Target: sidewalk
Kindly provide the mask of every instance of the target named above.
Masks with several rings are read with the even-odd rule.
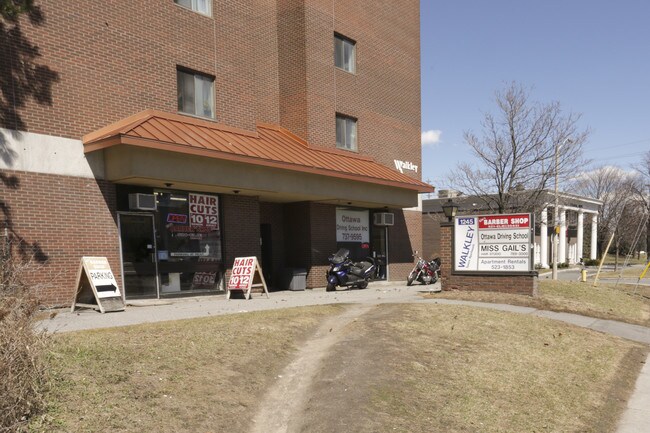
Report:
[[[225,295],[159,300],[127,302],[126,311],[102,314],[96,311],[86,309],[73,312],[67,310],[59,312],[54,318],[42,320],[40,327],[50,332],[64,332],[113,327],[227,314],[238,314],[255,311],[337,303],[359,303],[370,304],[393,303],[431,303],[472,306],[548,318],[650,345],[650,328],[641,326],[571,314],[540,310],[529,307],[444,299],[444,292],[434,299],[424,299],[419,295],[423,292],[427,293],[436,286],[416,286],[407,287],[405,283],[383,282],[370,283],[368,289],[327,292],[323,289],[296,291],[271,292],[268,299],[263,295],[257,294],[249,300],[241,299],[226,300]],[[634,392],[620,421],[617,433],[647,433],[650,429],[650,358],[649,356],[637,380]]]

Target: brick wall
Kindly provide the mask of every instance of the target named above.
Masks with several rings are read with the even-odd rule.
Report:
[[[21,28],[26,39],[40,54],[30,60],[33,64],[45,66],[57,77],[52,83],[51,101],[37,103],[34,98],[28,97],[24,106],[17,109],[25,130],[59,136],[76,138],[144,109],[157,109],[169,112],[177,112],[176,67],[180,66],[215,77],[215,109],[217,122],[252,130],[257,121],[278,123],[277,94],[277,57],[274,38],[277,17],[275,1],[264,0],[229,2],[213,2],[213,17],[207,17],[179,6],[171,0],[146,0],[102,2],[42,0],[38,2],[45,18],[44,24],[36,27],[23,18]],[[31,88],[18,85],[15,89],[19,96],[33,94]],[[0,53],[16,53],[15,47],[0,46]],[[7,118],[6,127],[13,128],[16,123]]]
[[[428,260],[440,256],[440,224],[442,220],[446,221],[445,217],[438,214],[431,214],[423,213],[422,218],[423,242],[422,253],[423,251],[423,257]]]
[[[335,116],[337,112],[358,118],[358,153],[372,156],[380,163],[393,167],[395,159],[409,161],[421,167],[420,129],[420,91],[419,2],[411,0],[401,2],[298,0],[278,1],[279,80],[282,125],[313,144],[335,148]],[[335,31],[356,41],[356,72],[352,74],[333,67],[333,39]],[[421,168],[418,173],[405,172],[420,179]]]
[[[121,288],[119,240],[115,216],[115,190],[112,184],[92,179],[9,171],[2,174],[7,178],[15,179],[15,187],[4,187],[2,200],[6,206],[9,222],[15,234],[27,244],[38,246],[45,260],[42,268],[34,275],[33,283],[45,287],[39,292],[44,305],[71,305],[76,287],[76,278],[82,256],[103,256],[107,258]]]
[[[256,122],[278,123],[316,145],[335,148],[335,112],[358,117],[359,152],[392,167],[394,158],[420,165],[419,1],[249,0],[213,2],[210,18],[177,6],[172,0],[65,1],[43,0],[38,2],[46,19],[40,27],[21,20],[23,43],[33,55],[14,59],[18,46],[0,41],[0,53],[9,53],[13,60],[26,60],[26,68],[38,66],[48,71],[51,93],[12,82],[17,100],[17,117],[3,117],[0,126],[74,139],[141,110],[177,111],[176,66],[215,76],[215,120],[231,126],[252,130]],[[285,205],[281,219],[277,207],[261,210],[256,198],[223,195],[225,266],[238,255],[259,255],[260,216],[273,221],[274,238],[282,224],[285,244],[278,247],[274,267],[295,266],[309,269],[308,286],[322,286],[328,255],[335,251],[334,206],[307,204]],[[404,212],[400,227],[390,230],[394,276],[408,273],[411,250],[421,249],[421,221]],[[118,237],[112,217],[112,236],[108,236],[106,215],[115,213],[110,185],[100,183],[106,208],[98,212],[91,234],[107,241],[101,242],[114,270],[118,269]],[[354,75],[338,70],[333,66],[333,36],[336,31],[357,41],[357,70]],[[80,214],[61,222],[61,231],[71,235],[88,219],[84,202]],[[29,236],[38,224],[24,204],[16,218]],[[10,76],[20,62],[0,62],[0,74]],[[53,211],[57,215],[77,208],[65,201]],[[57,178],[59,183],[73,185],[97,182]],[[26,182],[25,186],[46,184],[51,177]],[[65,256],[82,247],[65,246],[59,251]],[[88,191],[88,203],[95,203],[98,191]],[[38,236],[60,236],[44,229]],[[420,173],[404,172],[419,179]]]
[[[22,33],[36,55],[1,63],[0,73],[10,76],[9,66],[26,59],[28,65],[49,68],[50,95],[13,80],[16,99],[25,101],[16,108],[22,130],[58,136],[76,138],[144,109],[157,109],[169,112],[177,112],[176,67],[180,66],[215,77],[215,109],[217,122],[252,130],[257,121],[279,123],[316,145],[335,148],[335,112],[358,117],[359,153],[373,156],[382,164],[392,167],[394,158],[421,165],[420,137],[419,2],[414,0],[395,2],[382,1],[266,0],[213,2],[213,15],[209,17],[187,10],[170,0],[144,0],[101,2],[41,0],[39,4],[45,18],[43,25],[31,25],[25,17],[21,23]],[[357,41],[356,73],[352,74],[336,69],[333,64],[333,32],[338,32]],[[18,48],[3,41],[0,52],[15,54]],[[6,117],[0,126],[15,128],[17,119]],[[420,178],[420,171],[406,173]]]
[[[283,205],[275,203],[260,203],[260,224],[269,224],[271,227],[271,234],[272,264],[264,264],[264,270],[266,271],[268,266],[270,266],[273,274],[273,289],[283,289],[285,283],[284,279],[286,278],[285,271],[285,242],[283,216]]]
[[[398,209],[389,210],[395,214],[395,225],[389,228],[388,256],[389,268],[389,279],[395,281],[403,280],[405,281],[414,264],[413,253],[416,249],[421,255],[422,249],[422,225],[421,212],[417,211],[410,211]]]
[[[490,291],[535,296],[537,292],[538,279],[535,271],[528,275],[495,275],[483,273],[483,274],[478,273],[470,275],[456,275],[452,273],[453,266],[452,262],[453,224],[443,223],[440,228],[441,232],[440,237],[440,245],[442,265],[442,290]]]
[[[419,1],[409,0],[397,2],[383,1],[343,1],[305,0],[306,51],[307,89],[308,110],[306,114],[309,134],[307,140],[320,145],[335,147],[335,112],[358,118],[358,141],[359,153],[371,156],[384,165],[394,166],[393,159],[410,161],[419,166],[421,162],[420,132],[420,94]],[[356,72],[352,74],[333,67],[333,41],[334,31],[356,41]],[[406,172],[416,178],[420,178],[420,169],[418,173]]]
[[[316,203],[310,203],[310,221],[311,243],[309,272],[307,276],[307,287],[324,287],[326,284],[326,272],[330,267],[328,258],[332,254],[336,252],[336,206]]]
[[[223,233],[222,239],[224,255],[224,264],[227,270],[226,281],[228,281],[234,260],[237,257],[255,256],[259,258],[261,254],[260,243],[260,205],[258,199],[254,197],[235,195],[221,195],[222,211]]]

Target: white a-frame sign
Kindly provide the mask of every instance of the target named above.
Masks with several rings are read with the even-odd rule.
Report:
[[[75,296],[72,305],[71,311],[74,312],[76,308],[90,308],[98,310],[102,313],[116,311],[124,311],[125,305],[121,293],[106,257],[82,257],[76,281]]]
[[[267,298],[269,298],[267,287],[261,268],[256,257],[244,257],[236,258],[234,262],[231,275],[227,287],[227,299],[230,299],[231,292],[235,291],[239,291],[243,293],[246,299],[250,299],[252,287],[262,287]]]

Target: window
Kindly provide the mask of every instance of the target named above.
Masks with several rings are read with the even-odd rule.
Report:
[[[177,77],[178,99],[178,110],[183,113],[210,118],[214,118],[214,79],[203,75],[177,70]]]
[[[211,0],[174,0],[177,4],[193,11],[206,15],[211,15]]]
[[[335,66],[348,72],[355,73],[355,42],[335,33],[334,40]]]
[[[354,151],[357,151],[357,120],[348,116],[336,115],[336,142],[338,148]]]

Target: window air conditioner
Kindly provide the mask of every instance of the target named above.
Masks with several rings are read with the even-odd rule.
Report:
[[[156,211],[156,200],[155,195],[151,194],[133,193],[135,194],[129,194],[129,208],[132,210],[139,210]]]
[[[394,214],[392,213],[375,213],[374,216],[374,225],[379,226],[393,226],[394,224]]]

